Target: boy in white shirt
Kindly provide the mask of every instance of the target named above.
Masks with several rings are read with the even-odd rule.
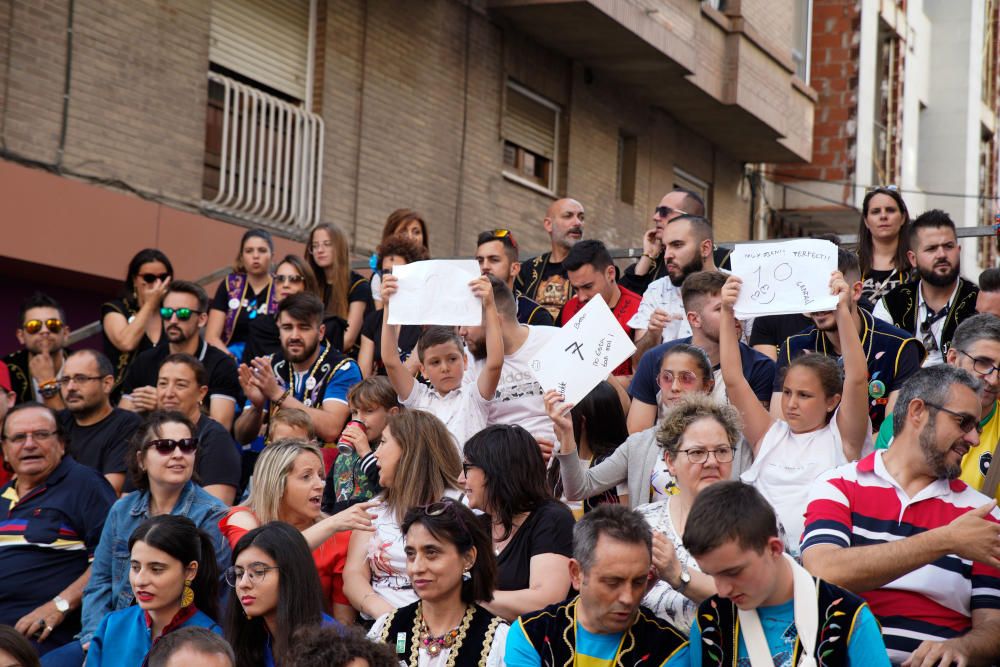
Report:
[[[494,397],[504,360],[504,353],[498,313],[495,304],[492,285],[488,276],[481,276],[468,283],[474,295],[482,300],[487,356],[476,383],[462,383],[468,362],[462,340],[453,327],[430,326],[425,330],[417,344],[417,353],[423,375],[430,381],[433,389],[416,381],[399,357],[397,327],[388,324],[388,314],[392,298],[398,289],[398,278],[390,274],[383,276],[381,289],[383,303],[382,359],[388,376],[402,404],[409,409],[420,409],[430,412],[442,420],[455,440],[461,453],[467,439],[486,426],[488,402]]]

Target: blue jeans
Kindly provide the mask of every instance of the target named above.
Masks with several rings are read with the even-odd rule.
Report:
[[[79,641],[74,640],[41,656],[41,664],[45,667],[80,667],[84,664],[85,656],[82,646]]]

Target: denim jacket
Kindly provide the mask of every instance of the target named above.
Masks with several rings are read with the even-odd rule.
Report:
[[[128,540],[137,527],[151,517],[149,510],[150,495],[148,491],[137,491],[121,498],[111,508],[92,562],[90,579],[84,591],[82,603],[82,629],[78,639],[82,645],[88,642],[107,613],[128,607],[134,600],[129,580],[130,556]],[[228,509],[225,504],[189,480],[182,491],[171,513],[188,517],[212,538],[220,573],[230,565],[231,548],[219,530],[218,523]]]

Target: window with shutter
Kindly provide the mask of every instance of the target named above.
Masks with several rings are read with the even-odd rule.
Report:
[[[514,180],[550,193],[555,191],[556,176],[555,169],[558,146],[560,111],[559,106],[513,81],[507,81],[503,119],[503,162],[505,175]]]

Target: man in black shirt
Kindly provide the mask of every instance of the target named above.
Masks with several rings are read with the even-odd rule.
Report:
[[[515,278],[519,275],[521,264],[518,260],[519,248],[511,232],[505,228],[481,232],[477,241],[476,259],[483,274],[495,276],[506,284],[514,292],[517,308],[517,319],[520,324],[555,326],[555,321],[550,312],[538,303],[515,289]]]
[[[516,292],[524,294],[546,308],[555,320],[565,304],[573,295],[573,289],[569,281],[567,271],[562,268],[562,262],[574,244],[583,238],[584,220],[585,215],[583,206],[576,200],[567,198],[555,201],[549,208],[543,221],[543,225],[551,240],[551,251],[525,261],[515,280]]]
[[[157,408],[156,386],[159,367],[170,354],[184,353],[193,356],[204,365],[208,373],[208,415],[228,430],[232,427],[237,401],[241,399],[236,363],[229,355],[204,341],[198,333],[207,320],[208,296],[202,287],[187,281],[172,281],[163,299],[161,311],[166,337],[156,347],[139,354],[130,366],[122,386],[123,396],[119,407],[138,412],[148,412]]]
[[[92,468],[103,475],[119,495],[122,491],[126,468],[126,454],[129,442],[142,420],[137,414],[118,408],[112,408],[110,396],[114,386],[114,366],[103,353],[92,350],[79,350],[66,360],[59,383],[63,401],[67,409],[59,413],[60,423],[68,438],[68,452],[77,462]]]

